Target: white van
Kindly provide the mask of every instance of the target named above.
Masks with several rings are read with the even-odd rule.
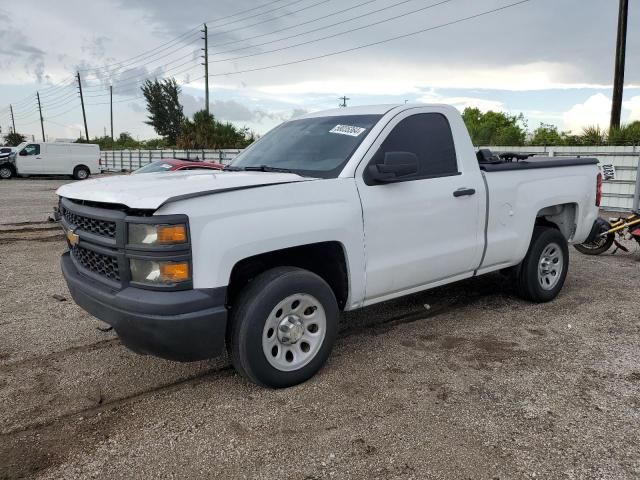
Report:
[[[16,175],[20,176],[27,175],[70,175],[79,180],[87,179],[90,174],[100,173],[100,150],[98,145],[94,144],[68,143],[49,143],[23,142],[9,158],[0,160],[0,178],[6,179]]]

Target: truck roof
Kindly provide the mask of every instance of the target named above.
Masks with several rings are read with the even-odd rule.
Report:
[[[441,104],[409,103],[407,104],[385,104],[361,106],[345,107],[338,108],[314,112],[309,113],[300,117],[296,117],[295,119],[311,118],[331,116],[367,115],[383,115],[394,109],[398,111],[419,107],[443,107],[454,108],[449,105]]]

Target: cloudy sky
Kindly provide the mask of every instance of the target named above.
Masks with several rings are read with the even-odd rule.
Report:
[[[518,0],[218,0],[211,2],[184,0],[32,0],[12,3],[0,1],[0,125],[4,133],[10,126],[8,104],[13,104],[18,132],[40,134],[35,92],[40,91],[47,135],[51,138],[76,138],[83,126],[74,76],[79,69],[83,80],[90,136],[101,135],[109,128],[108,85],[114,85],[114,134],[126,131],[142,139],[156,136],[145,121],[145,105],[138,88],[145,77],[175,77],[182,85],[185,113],[190,114],[204,106],[204,71],[199,58],[203,44],[199,30],[205,21],[209,29],[211,109],[218,118],[262,133],[280,122],[305,112],[336,107],[340,96],[347,95],[350,105],[408,102],[438,102],[525,114],[532,129],[542,122],[554,124],[564,130],[578,131],[587,124],[608,125],[617,21],[617,0],[534,0],[466,20],[460,20],[510,5]],[[631,1],[623,121],[640,120],[640,3]]]

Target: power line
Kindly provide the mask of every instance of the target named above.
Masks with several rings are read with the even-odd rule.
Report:
[[[115,71],[135,68],[139,68],[143,66],[148,65],[163,59],[176,53],[199,41],[199,32],[194,32],[189,36],[192,38],[185,39],[185,42],[176,47],[176,46],[169,47],[147,56],[133,62],[122,62],[116,67],[97,67],[90,69],[79,70],[81,72],[87,74],[92,74],[97,78],[106,75],[111,74]],[[151,60],[150,59],[154,57],[158,57]],[[138,63],[142,61],[145,63]]]
[[[237,23],[269,13],[294,5],[302,2],[306,0],[293,0],[286,4],[263,12],[256,13],[252,15],[230,22],[226,22],[226,25]],[[216,20],[208,20],[203,23],[212,23],[216,22]],[[284,15],[285,16],[296,12],[291,12]],[[277,16],[273,18],[278,18]]]
[[[113,101],[114,104],[128,102],[136,100],[140,100],[145,97],[140,93],[134,95],[126,97],[120,100]],[[189,84],[205,78],[205,75],[199,77],[182,82],[180,86]],[[100,102],[96,103],[88,103],[85,105],[90,106],[109,105],[110,102]],[[160,79],[162,80],[168,78],[165,77]]]
[[[47,115],[45,118],[47,121],[52,118],[56,118],[64,115],[79,108],[79,105],[75,105],[69,109],[55,115]]]
[[[154,71],[162,70],[162,73],[179,69],[198,60],[197,58],[192,58],[184,62],[184,56],[169,63],[155,66],[152,70],[147,70],[143,73],[139,72],[131,76],[119,77],[111,77],[101,80],[104,82],[108,82],[116,87],[134,82],[134,83],[143,79],[151,77],[157,74]],[[104,96],[106,93],[96,93],[103,91],[108,85],[103,84],[101,85],[94,85],[88,86],[86,90],[97,95],[88,95],[88,97],[93,96],[93,97]],[[171,69],[166,69],[173,64],[178,62],[181,61],[183,62],[170,68]]]
[[[193,33],[199,35],[199,31],[200,25],[193,28],[169,41],[135,56],[113,64],[94,68],[96,69],[86,69],[80,71],[95,71],[99,68],[103,69],[117,66],[127,62],[147,56],[151,53],[155,52],[169,45],[174,44]],[[60,89],[63,89],[74,84],[76,80],[75,75],[64,79],[58,84],[53,85],[40,89],[40,93],[45,97],[54,93],[58,94]],[[239,12],[207,21],[207,23],[213,23],[238,16],[250,12],[254,12],[258,9],[260,9],[280,2],[284,0],[277,0]],[[25,104],[33,101],[31,96],[12,102],[15,107],[20,107]],[[277,9],[271,9],[245,18],[252,18],[258,15],[269,13]],[[284,6],[285,7],[303,0],[297,0]]]
[[[401,14],[365,25],[315,39],[302,42],[296,44],[244,55],[216,60],[212,60],[211,63],[215,63],[238,60],[246,58],[253,57],[286,50],[300,46],[306,45],[348,34],[405,17],[423,11],[454,1],[455,0],[442,0],[442,1],[426,6]],[[398,4],[406,3],[413,0],[404,0]],[[336,25],[346,22],[339,22],[333,25]],[[348,20],[350,21],[358,18],[358,17]]]
[[[184,74],[202,66],[198,63],[187,68],[176,72],[172,72],[183,65],[187,64],[192,63],[196,60],[191,61],[186,63],[165,71],[161,72],[156,75],[152,74],[148,74],[143,76],[136,80],[120,83],[116,81],[113,85],[114,89],[121,89],[125,87],[139,86],[143,84],[147,79],[154,78],[166,78],[171,71],[171,76],[176,76]],[[92,98],[104,97],[110,94],[106,92],[99,95],[93,95]]]
[[[316,6],[330,2],[332,0],[322,0],[305,7],[291,11],[281,15],[272,17],[252,24],[228,30],[223,31],[219,33],[213,35],[209,35],[209,38],[213,38],[216,37],[237,31],[242,30],[266,23],[268,23],[287,16],[306,10],[316,7]],[[298,0],[292,3],[298,3],[303,0]]]
[[[245,42],[246,41],[266,36],[274,35],[274,34],[300,27],[301,26],[316,22],[333,16],[341,14],[354,9],[359,8],[365,5],[379,1],[380,0],[369,0],[345,9],[315,18],[314,19],[299,23],[273,31],[267,33],[256,35],[239,40]],[[211,46],[215,48],[238,43],[238,40],[234,40],[213,45]],[[223,54],[228,52],[220,52],[213,55]],[[413,0],[405,0],[409,2]]]
[[[440,2],[389,18],[356,28],[330,35],[321,38],[298,43],[294,45],[236,57],[214,60],[209,61],[212,63],[217,63],[241,59],[285,50],[299,46],[313,43],[343,35],[357,31],[400,18],[444,4],[449,3],[454,0],[442,0]],[[414,0],[404,0],[387,7],[382,8],[366,14],[333,24],[322,28],[327,28],[383,11],[409,2]],[[170,69],[172,70],[177,69],[192,62],[192,60],[190,60]],[[141,79],[148,78],[148,73],[137,79],[132,83],[139,83]],[[126,85],[132,82],[118,83],[115,84],[116,89],[120,86]],[[102,94],[90,95],[93,97],[100,97],[108,95],[106,92]],[[167,63],[167,66],[174,62]],[[314,31],[321,30],[316,28]],[[323,0],[323,3],[329,0]],[[275,42],[266,42],[270,44]],[[303,35],[299,33],[297,36]]]
[[[266,66],[213,74],[209,75],[213,77],[235,75],[245,73],[249,73],[298,64],[334,56],[359,50],[366,48],[383,44],[435,30],[491,14],[529,2],[531,0],[520,0],[520,1],[473,15],[441,24],[431,27],[419,30],[378,41],[321,55],[306,58],[277,64]]]
[[[119,85],[125,85],[129,83],[134,82],[156,75],[154,71],[162,70],[162,73],[179,69],[194,62],[198,61],[198,58],[192,58],[179,64],[167,69],[170,65],[185,59],[182,57],[166,64],[156,66],[150,71],[148,70],[143,73],[139,73],[126,77],[112,77],[103,80],[108,81],[116,87]],[[93,85],[90,87],[93,94],[104,89],[107,85]]]
[[[73,98],[77,98],[78,91],[74,91],[70,92],[64,97],[59,98],[53,101],[43,101],[43,105],[45,105],[49,108],[56,107],[61,105],[65,105]]]
[[[159,51],[165,50],[187,37],[196,35],[199,36],[200,25],[190,29],[184,33],[167,42],[147,51],[119,62],[108,65],[80,70],[82,72],[93,72],[108,69],[112,67],[120,68],[124,64],[138,63],[131,61],[146,57],[153,52],[153,57]],[[267,4],[249,9],[216,19],[207,20],[205,23],[216,23],[246,13],[251,12],[269,5],[283,1],[284,0],[277,0]],[[305,0],[294,0],[294,1],[282,6],[250,15],[228,23],[227,24],[240,22],[261,15],[263,15],[294,4],[299,3]]]

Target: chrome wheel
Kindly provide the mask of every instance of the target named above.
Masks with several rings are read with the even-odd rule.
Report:
[[[544,249],[541,254],[538,266],[538,280],[542,288],[546,290],[550,290],[554,288],[560,279],[564,267],[563,260],[563,252],[559,245],[555,243],[549,243]]]
[[[88,176],[88,172],[86,169],[82,168],[80,170],[79,168],[76,174],[76,175],[79,180],[83,180],[87,178]]]
[[[8,167],[1,167],[0,170],[0,178],[4,179],[8,179],[11,178],[12,174],[12,170]]]
[[[316,355],[322,346],[327,330],[327,324],[325,311],[322,305],[314,296],[306,294],[294,294],[279,302],[271,312],[264,326],[262,337],[263,352],[269,363],[275,368],[281,371],[291,371],[299,369],[308,364]]]

